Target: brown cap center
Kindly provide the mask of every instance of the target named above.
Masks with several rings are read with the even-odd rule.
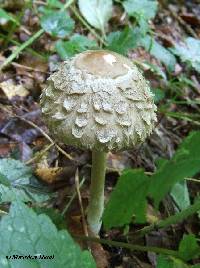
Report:
[[[93,51],[88,51],[77,56],[75,60],[75,64],[76,68],[83,70],[91,74],[109,78],[114,78],[116,77],[125,75],[131,67],[132,65],[131,61],[124,57],[120,55],[110,51],[95,50]]]

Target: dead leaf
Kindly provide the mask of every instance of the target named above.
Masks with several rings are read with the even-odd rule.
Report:
[[[184,13],[179,16],[187,23],[193,26],[198,26],[200,25],[200,21],[199,17],[194,14],[190,13]]]
[[[147,222],[151,224],[155,223],[161,219],[161,217],[160,213],[155,210],[151,205],[148,205],[147,210]]]
[[[6,142],[8,143],[2,143],[2,142],[1,140],[0,147],[0,154],[2,158],[6,158],[9,157],[14,146],[14,144],[10,143]]]
[[[36,175],[43,181],[50,184],[60,181],[66,181],[66,180],[71,178],[74,175],[76,168],[75,166],[71,166],[69,167],[63,167],[65,168],[59,167],[47,167],[37,168],[35,172]]]
[[[6,80],[8,81],[1,82],[0,85],[1,90],[2,90],[9,100],[10,100],[14,97],[16,96],[25,97],[29,94],[29,92],[26,88],[21,85],[15,85],[12,80]]]
[[[45,168],[40,168],[36,169],[35,174],[43,181],[47,183],[51,184],[61,179],[59,177],[62,172],[62,168],[58,167],[53,168],[43,167]]]
[[[116,169],[116,172],[121,171],[126,168],[130,168],[132,163],[131,163],[132,161],[131,160],[125,152],[120,153],[116,154],[111,154],[113,153],[109,152],[107,162],[107,164],[110,169],[110,171],[115,171]]]

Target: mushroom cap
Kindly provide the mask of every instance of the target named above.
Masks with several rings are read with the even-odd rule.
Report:
[[[41,100],[42,114],[52,134],[58,141],[83,148],[100,151],[115,151],[128,149],[144,141],[147,136],[151,133],[156,121],[156,107],[153,102],[153,97],[148,84],[137,67],[128,59],[116,53],[105,50],[92,50],[81,53],[70,59],[65,61],[60,65],[59,69],[48,78],[46,88],[42,91]]]

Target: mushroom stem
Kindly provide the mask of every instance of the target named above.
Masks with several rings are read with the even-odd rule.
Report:
[[[104,189],[105,179],[106,163],[106,159],[107,153],[93,150],[92,153],[92,163],[91,180],[90,193],[90,197],[87,216],[89,227],[93,234],[98,235],[99,232],[101,227],[102,222],[101,220],[104,208]]]

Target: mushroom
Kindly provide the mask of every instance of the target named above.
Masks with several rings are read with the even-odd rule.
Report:
[[[138,144],[143,142],[147,136],[151,133],[156,121],[156,107],[153,102],[153,97],[148,84],[136,66],[128,59],[123,56],[113,52],[105,50],[92,50],[81,53],[70,59],[65,61],[60,65],[59,69],[48,78],[46,87],[43,91],[41,97],[41,104],[43,116],[53,136],[59,141],[92,151],[92,164],[90,194],[90,198],[88,207],[87,218],[90,230],[96,235],[100,232],[101,220],[104,207],[104,190],[106,163],[106,156],[109,151],[115,152],[131,148]]]

